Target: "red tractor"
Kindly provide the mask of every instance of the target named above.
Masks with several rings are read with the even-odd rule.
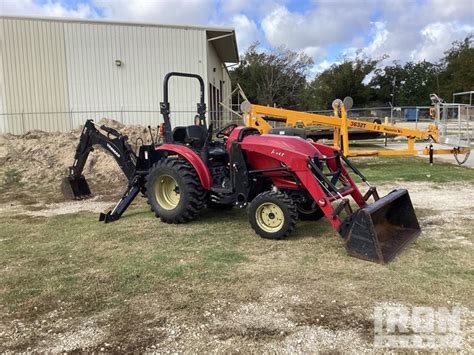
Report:
[[[325,216],[343,238],[349,254],[363,259],[384,263],[388,262],[420,234],[420,228],[408,192],[403,189],[395,190],[380,199],[376,189],[370,186],[360,171],[337,149],[310,141],[298,136],[260,134],[257,129],[230,124],[215,133],[217,140],[213,140],[212,124],[207,128],[205,119],[204,82],[199,75],[172,72],[166,75],[164,82],[164,99],[160,106],[164,121],[163,128],[163,143],[155,143],[141,146],[136,155],[127,142],[127,137],[108,127],[99,127],[108,134],[104,134],[90,121],[86,122],[70,173],[63,183],[63,193],[74,198],[81,198],[91,194],[82,172],[88,155],[95,145],[99,145],[111,153],[122,168],[129,181],[128,190],[112,211],[100,215],[100,220],[110,222],[118,219],[140,191],[144,194],[156,216],[166,223],[184,223],[193,220],[206,206],[223,208],[229,206],[248,207],[250,225],[262,238],[279,239],[289,236],[296,226],[298,218],[306,220],[317,220]],[[201,92],[195,125],[171,128],[168,95],[168,83],[171,76],[194,78],[200,82]],[[368,192],[363,196],[349,174],[348,169],[369,186]],[[370,196],[375,200],[372,204],[367,203]]]

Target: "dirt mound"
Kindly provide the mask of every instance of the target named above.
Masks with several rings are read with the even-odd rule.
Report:
[[[60,195],[59,185],[61,181],[67,174],[68,168],[73,162],[75,151],[82,129],[77,129],[64,133],[57,132],[51,133],[35,130],[19,136],[8,134],[0,135],[0,187],[4,193],[22,189],[43,191],[52,189],[52,195]],[[118,193],[125,186],[126,180],[118,165],[110,154],[98,147],[90,155],[84,170],[84,174],[91,186],[104,187],[105,189],[113,187]],[[143,126],[125,126],[119,122],[105,118],[98,122],[99,126],[103,124],[118,130],[129,137],[129,142],[135,150],[142,141],[146,143],[150,142],[150,135]]]

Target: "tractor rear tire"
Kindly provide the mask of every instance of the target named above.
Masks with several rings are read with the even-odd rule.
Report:
[[[206,202],[206,192],[202,186],[198,176],[191,164],[184,160],[172,158],[158,161],[150,171],[146,179],[146,192],[149,205],[156,216],[166,223],[185,223],[194,219],[205,206]]]
[[[316,205],[315,209],[311,207],[311,203],[306,202],[297,206],[298,215],[300,220],[307,221],[317,221],[321,219],[321,218],[325,216],[323,211]]]
[[[281,239],[290,235],[295,228],[298,217],[297,207],[293,200],[284,193],[272,191],[266,191],[256,196],[249,205],[249,222],[254,231],[263,238],[270,239]]]

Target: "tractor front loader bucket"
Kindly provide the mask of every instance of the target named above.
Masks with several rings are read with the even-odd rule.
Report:
[[[397,189],[372,204],[360,209],[348,217],[343,223],[341,227],[341,234],[345,239],[345,245],[347,252],[351,255],[359,258],[384,264],[390,261],[397,255],[412,241],[421,233],[421,230],[412,204],[407,190],[403,189]]]
[[[78,177],[70,176],[66,177],[62,180],[61,187],[61,191],[65,198],[70,199],[84,199],[90,197],[91,193],[90,189],[86,180],[84,176],[82,175]]]

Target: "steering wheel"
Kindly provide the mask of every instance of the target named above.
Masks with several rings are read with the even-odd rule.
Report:
[[[218,131],[216,133],[216,138],[225,138],[229,137],[231,133],[238,125],[234,123],[232,123],[222,128]]]

